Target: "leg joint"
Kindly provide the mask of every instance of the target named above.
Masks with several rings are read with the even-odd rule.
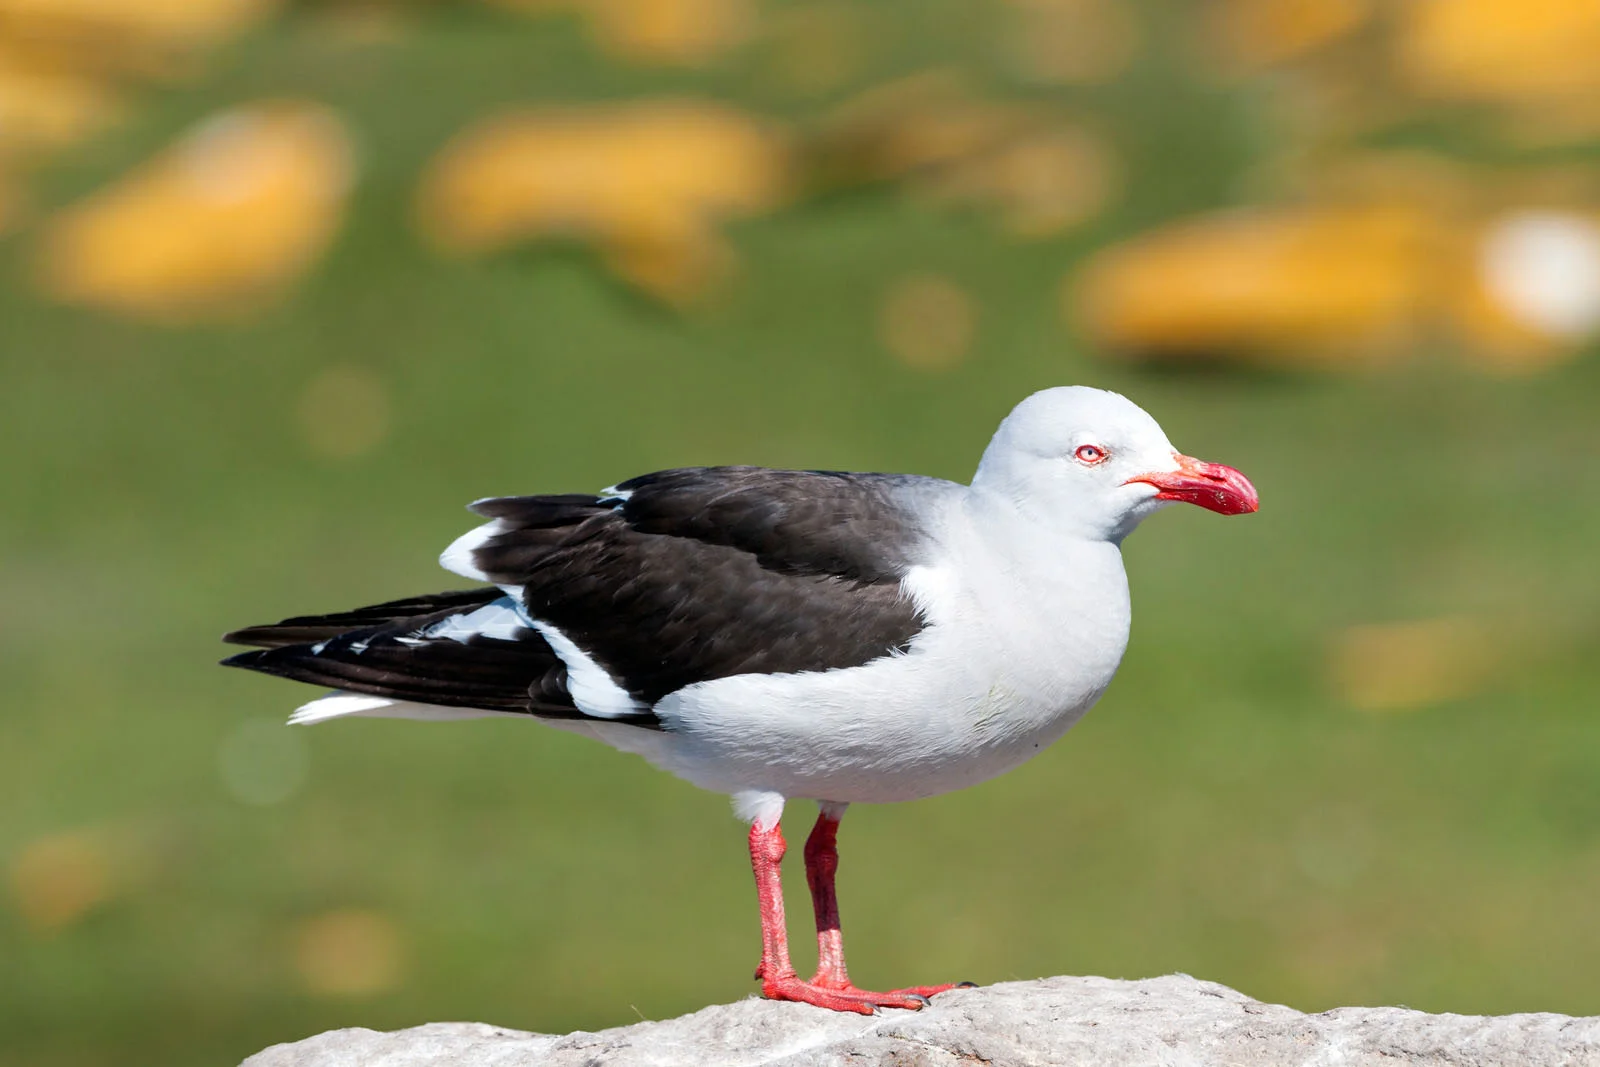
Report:
[[[786,852],[786,844],[778,824],[764,829],[757,824],[752,826],[750,833],[749,840],[752,857],[775,865],[781,862]]]

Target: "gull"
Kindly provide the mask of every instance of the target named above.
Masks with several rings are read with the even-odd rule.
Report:
[[[1059,386],[1025,398],[998,427],[969,484],[911,475],[725,467],[671,469],[636,477],[596,493],[480,499],[470,508],[488,521],[453,542],[439,559],[445,569],[486,585],[239,630],[224,640],[258,647],[224,663],[333,689],[293,712],[291,724],[368,716],[434,720],[513,715],[584,735],[643,759],[702,788],[728,794],[746,821],[763,934],[759,977],[765,997],[869,1014],[880,1008],[917,1008],[955,983],[874,992],[855,987],[847,972],[835,887],[837,830],[849,804],[916,800],[976,785],[1017,767],[1059,739],[1107,690],[1127,645],[1132,614],[1120,543],[1144,518],[1177,501],[1231,516],[1257,510],[1257,492],[1240,471],[1179,454],[1152,416],[1118,393]],[[820,813],[803,849],[818,938],[819,970],[805,981],[790,960],[780,879],[784,805],[795,798],[816,801]]]

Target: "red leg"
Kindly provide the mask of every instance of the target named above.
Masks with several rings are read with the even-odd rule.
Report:
[[[779,825],[775,824],[768,830],[757,822],[752,824],[749,841],[752,864],[757,888],[762,932],[762,959],[755,976],[768,982],[795,973],[788,953],[785,916],[781,882],[781,862],[787,849]]]
[[[839,818],[824,807],[807,841],[804,851],[808,885],[812,896],[818,939],[818,970],[811,984],[818,987],[850,993],[863,994],[850,981],[845,962],[835,882],[839,861],[836,842]],[[929,997],[967,983],[953,983],[933,986],[909,987],[892,991],[891,996]]]
[[[804,851],[807,879],[813,903],[818,941],[818,969],[812,983],[828,989],[851,989],[845,962],[835,884],[835,877],[839,862],[835,837],[840,822],[823,811],[807,840]]]
[[[780,867],[786,848],[779,826],[763,827],[758,820],[750,830],[749,843],[760,908],[763,943],[762,961],[755,975],[762,981],[764,995],[770,999],[804,1002],[833,1010],[872,1014],[877,1007],[919,1008],[924,1004],[923,996],[910,993],[876,994],[852,988],[831,989],[802,981],[795,972],[788,953],[780,874]]]

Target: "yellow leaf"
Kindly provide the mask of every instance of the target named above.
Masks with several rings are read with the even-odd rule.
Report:
[[[53,219],[44,233],[40,272],[46,290],[56,299],[161,319],[179,319],[251,309],[276,296],[308,268],[325,249],[337,227],[352,178],[352,150],[341,121],[324,107],[302,102],[271,102],[240,108],[211,118],[152,160]]]
[[[1352,346],[1392,345],[1410,336],[1429,306],[1432,259],[1437,238],[1434,220],[1423,212],[1397,207],[1329,207],[1238,212],[1189,220],[1112,247],[1091,258],[1069,291],[1069,309],[1098,343],[1133,354],[1228,355],[1273,352],[1281,357],[1325,350],[1353,356]]]
[[[115,114],[116,104],[112,90],[103,83],[84,76],[31,67],[0,50],[0,151],[12,158],[59,148],[73,143],[102,127]]]
[[[1399,66],[1414,87],[1426,95],[1447,99],[1515,100],[1587,96],[1600,89],[1600,5],[1591,0],[1433,0],[1414,0],[1401,6],[1402,19],[1396,49]]]
[[[755,18],[749,0],[587,0],[585,6],[594,33],[605,51],[621,59],[650,64],[701,66],[747,40]]]
[[[486,120],[457,137],[431,164],[418,192],[418,218],[424,233],[442,250],[463,254],[486,252],[524,241],[559,237],[590,242],[606,250],[606,259],[620,274],[658,296],[678,302],[704,290],[722,271],[729,257],[716,232],[717,222],[764,213],[778,206],[788,195],[786,140],[763,123],[720,105],[688,101],[651,101],[629,105],[519,111]]]
[[[125,46],[147,41],[189,45],[212,43],[245,28],[276,5],[276,0],[0,0],[0,24],[24,38],[34,34],[92,36],[104,39],[121,38]]]

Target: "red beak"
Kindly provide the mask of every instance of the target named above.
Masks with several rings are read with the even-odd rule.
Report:
[[[1259,500],[1257,492],[1248,479],[1238,470],[1224,465],[1211,463],[1174,453],[1180,468],[1176,471],[1141,474],[1129,479],[1127,483],[1143,482],[1159,488],[1157,499],[1188,502],[1224,515],[1251,513],[1258,510]]]

